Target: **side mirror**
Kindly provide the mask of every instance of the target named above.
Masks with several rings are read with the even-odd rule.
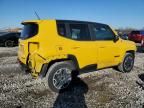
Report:
[[[114,38],[114,42],[117,42],[119,40],[119,36],[117,34]]]

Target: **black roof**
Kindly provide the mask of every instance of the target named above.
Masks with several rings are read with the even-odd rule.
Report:
[[[60,22],[71,23],[77,23],[90,24],[95,24],[108,25],[106,24],[100,23],[88,21],[84,21],[74,20],[61,20],[57,19],[56,21]]]

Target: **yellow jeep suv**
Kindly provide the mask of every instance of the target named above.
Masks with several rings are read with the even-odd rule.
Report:
[[[72,80],[72,72],[79,72],[79,70],[85,69],[89,68],[100,69],[108,67],[112,67],[122,72],[129,72],[133,69],[136,48],[135,43],[130,41],[124,40],[118,37],[117,33],[108,26],[109,25],[98,23],[82,21],[62,20],[32,20],[30,21],[25,21],[21,23],[24,25],[19,42],[18,59],[21,65],[25,69],[30,71],[34,77],[41,77],[45,79],[48,86],[52,91],[58,92],[67,88]]]

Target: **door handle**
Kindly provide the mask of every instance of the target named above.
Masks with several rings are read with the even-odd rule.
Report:
[[[77,49],[81,47],[79,47],[74,47],[71,49]]]
[[[101,48],[105,48],[105,46],[101,46],[103,47],[99,47]]]

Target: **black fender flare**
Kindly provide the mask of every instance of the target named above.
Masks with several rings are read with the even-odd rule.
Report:
[[[50,66],[56,62],[64,61],[71,60],[73,61],[74,65],[76,68],[76,70],[79,70],[80,69],[79,66],[77,59],[74,55],[69,54],[67,57],[67,59],[62,59],[54,60],[48,63],[44,64],[43,65],[40,72],[39,77],[41,78],[45,77]]]

